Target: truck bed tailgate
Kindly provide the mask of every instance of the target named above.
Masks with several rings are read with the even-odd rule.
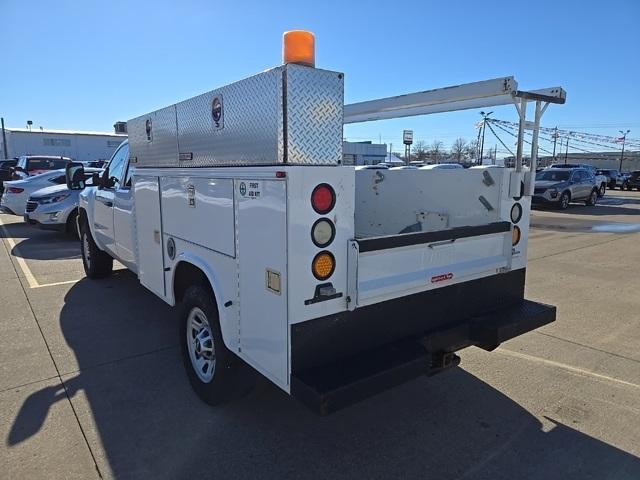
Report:
[[[439,231],[412,233],[352,240],[349,246],[349,289],[350,309],[456,283],[494,274],[510,267],[511,255],[511,226],[509,222],[496,222],[484,225],[453,228]]]

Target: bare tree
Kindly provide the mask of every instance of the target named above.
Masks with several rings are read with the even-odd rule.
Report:
[[[474,140],[470,142],[469,143],[466,148],[466,155],[468,159],[472,162],[473,162],[479,159],[479,146],[477,141],[475,140]]]
[[[428,154],[427,143],[421,140],[414,143],[412,148],[413,152],[413,156],[415,160],[420,161],[426,161]]]
[[[457,138],[452,145],[451,149],[451,153],[454,159],[459,163],[465,158],[467,146],[467,142],[462,138]]]
[[[443,149],[443,142],[442,142],[438,140],[434,140],[431,145],[429,151],[429,155],[434,162],[437,163],[439,162],[440,155]]]

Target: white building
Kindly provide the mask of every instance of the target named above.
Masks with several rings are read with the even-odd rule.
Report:
[[[11,128],[5,128],[4,135],[0,134],[0,158],[12,158],[24,155],[44,155],[65,156],[80,161],[108,160],[117,147],[127,138],[126,133],[97,132],[41,129]],[[6,151],[3,139],[6,138]],[[122,124],[116,124],[119,128]]]
[[[361,165],[376,164],[382,162],[384,162],[387,155],[387,144],[374,144],[370,141],[362,142],[351,142],[343,141],[343,165]]]

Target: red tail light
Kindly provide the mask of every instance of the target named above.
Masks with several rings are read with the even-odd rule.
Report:
[[[6,190],[10,193],[21,193],[25,190],[23,188],[11,187],[10,187]]]
[[[311,203],[314,210],[320,214],[325,214],[332,210],[336,202],[335,192],[331,186],[325,183],[316,186],[313,191],[311,197]]]

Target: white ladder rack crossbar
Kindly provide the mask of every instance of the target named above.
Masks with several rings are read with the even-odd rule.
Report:
[[[521,91],[517,89],[517,81],[511,76],[430,90],[344,105],[344,124],[413,116],[511,104],[519,98],[531,101],[541,101],[547,103],[565,103],[566,93],[561,87],[556,87],[530,91]]]

